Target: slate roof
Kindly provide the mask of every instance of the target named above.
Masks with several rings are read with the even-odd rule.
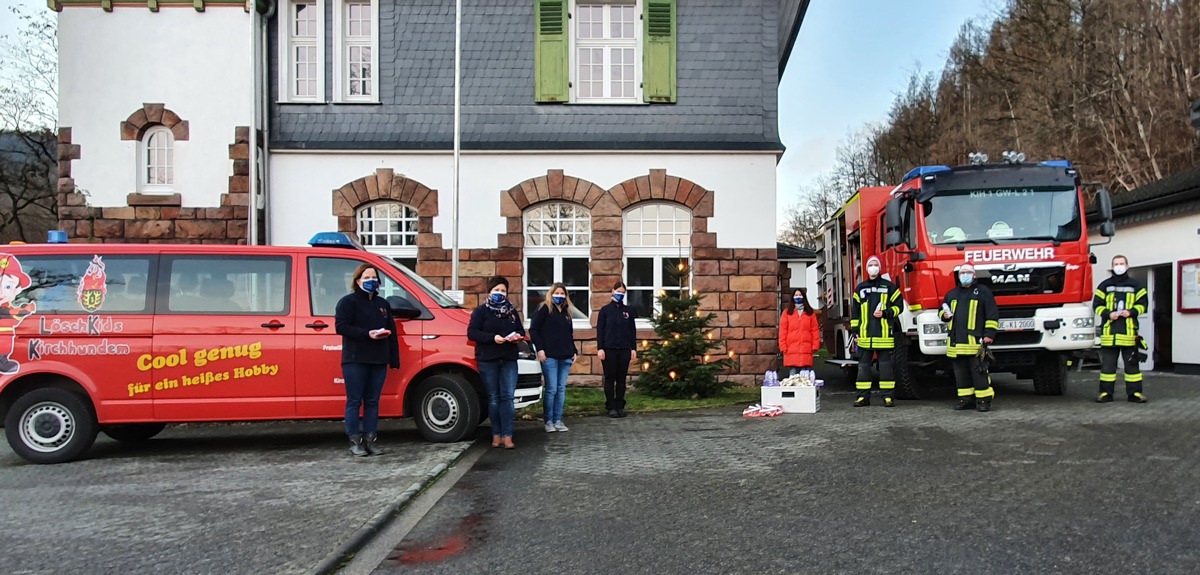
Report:
[[[777,247],[778,259],[782,261],[803,260],[816,260],[819,253],[815,250],[783,243],[777,243]]]
[[[1200,165],[1132,190],[1113,195],[1113,208],[1114,222],[1119,226],[1147,222],[1163,218],[1200,212]],[[1099,218],[1094,202],[1090,203],[1087,215],[1090,230],[1098,227]]]
[[[463,19],[462,148],[467,149],[666,149],[783,150],[778,133],[777,73],[785,55],[780,53],[780,11],[790,0],[682,0],[677,5],[677,104],[595,105],[543,104],[534,103],[533,0],[464,0]],[[452,146],[453,110],[453,3],[442,0],[408,0],[380,2],[380,104],[278,104],[278,25],[270,25],[271,97],[271,147],[275,149],[380,149],[403,150],[448,149]],[[326,95],[333,93],[332,30],[326,30]],[[332,28],[332,13],[326,13],[327,28]],[[804,15],[802,10],[795,15],[797,28]]]

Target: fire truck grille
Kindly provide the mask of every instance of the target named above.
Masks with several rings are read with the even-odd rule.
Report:
[[[1066,270],[1062,267],[1051,268],[1018,268],[1010,270],[992,270],[987,274],[981,274],[979,282],[988,286],[996,296],[1047,294],[1057,294],[1063,291]]]

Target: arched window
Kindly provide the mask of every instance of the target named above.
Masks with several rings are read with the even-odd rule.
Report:
[[[660,203],[642,203],[624,213],[624,226],[625,282],[627,286],[627,304],[636,309],[639,318],[650,318],[656,307],[656,296],[660,289],[675,295],[690,288],[690,243],[692,215],[689,210],[676,204]]]
[[[587,209],[577,204],[562,202],[540,204],[530,208],[524,214],[526,304],[524,310],[527,317],[543,302],[547,290],[556,282],[564,283],[571,301],[580,312],[576,319],[586,319],[590,313],[590,275],[589,264],[591,241],[591,215]]]
[[[163,126],[155,126],[145,132],[140,143],[139,164],[139,187],[141,192],[169,192],[173,190],[174,174],[174,137],[170,129]]]
[[[356,211],[357,233],[361,244],[370,251],[389,257],[415,271],[417,256],[418,215],[416,209],[408,205],[392,201],[369,203]]]

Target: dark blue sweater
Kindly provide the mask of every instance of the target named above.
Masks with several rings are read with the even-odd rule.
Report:
[[[507,315],[499,317],[484,305],[480,305],[472,312],[467,332],[468,339],[476,343],[475,357],[477,361],[490,361],[504,359],[514,361],[518,359],[519,351],[516,342],[507,342],[498,345],[493,338],[497,335],[504,336],[515,331],[524,337],[525,331],[522,325],[519,313],[515,311]]]
[[[384,298],[377,296],[371,297],[360,289],[339,299],[335,309],[335,330],[342,338],[342,363],[386,364],[398,370],[400,363],[397,326],[392,316],[390,307]],[[382,339],[372,339],[369,335],[369,331],[381,328],[389,329],[391,333],[389,337]]]
[[[573,324],[569,312],[563,313],[553,309],[550,305],[542,305],[534,312],[531,318],[530,336],[537,349],[545,352],[548,358],[561,359],[569,359],[576,355],[577,351],[573,337]]]
[[[636,349],[636,311],[632,308],[623,304],[612,301],[600,309],[596,328],[598,349]]]

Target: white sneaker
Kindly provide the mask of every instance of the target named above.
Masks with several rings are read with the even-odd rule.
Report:
[[[556,431],[561,432],[566,432],[570,430],[561,420],[554,423],[553,425]]]
[[[553,422],[547,422],[544,427],[545,432],[553,432],[558,431],[558,430]]]

